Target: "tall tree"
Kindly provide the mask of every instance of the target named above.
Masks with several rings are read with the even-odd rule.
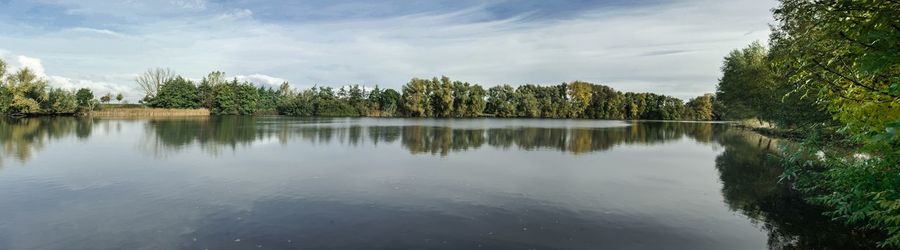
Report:
[[[432,103],[435,117],[451,117],[453,110],[454,104],[453,89],[453,85],[449,78],[445,76],[442,76],[439,81],[435,78],[433,81],[433,91]]]
[[[517,117],[517,104],[515,101],[515,90],[509,85],[499,85],[489,88],[488,91],[487,112],[491,113],[498,117]]]
[[[591,102],[592,93],[591,89],[591,85],[585,82],[576,81],[567,85],[566,92],[569,98],[569,109],[567,113],[569,118],[581,118],[585,110]]]
[[[717,86],[716,96],[726,105],[723,114],[729,119],[737,119],[758,118],[762,112],[765,112],[763,107],[769,102],[773,100],[772,93],[775,83],[775,76],[767,59],[768,53],[767,49],[759,42],[755,42],[740,50],[735,50],[725,57],[722,69],[723,74]]]
[[[192,81],[185,79],[182,76],[178,76],[162,85],[157,94],[157,96],[151,99],[148,104],[152,107],[165,108],[196,108],[200,107],[198,92],[197,88]]]
[[[45,102],[48,98],[48,94],[45,90],[47,86],[47,81],[39,77],[30,69],[26,67],[19,70],[18,72],[7,77],[8,86],[12,95],[12,98],[8,112],[14,114],[23,114],[36,113],[40,111],[40,103]]]
[[[402,93],[403,107],[407,115],[414,117],[426,117],[429,115],[430,105],[430,100],[428,91],[430,82],[426,80],[414,78],[402,88]]]
[[[78,106],[83,108],[87,108],[90,109],[91,104],[94,98],[93,92],[89,89],[85,88],[80,88],[76,93],[76,101]]]
[[[150,99],[156,96],[158,92],[162,85],[169,81],[173,79],[177,76],[174,71],[167,68],[154,68],[148,70],[136,78],[135,81],[138,85],[145,93],[145,98]]]

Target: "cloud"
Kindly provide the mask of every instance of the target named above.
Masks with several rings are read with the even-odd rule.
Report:
[[[196,9],[200,10],[205,9],[207,4],[206,0],[172,0],[171,3],[176,6],[187,9]]]
[[[498,14],[498,2],[471,4],[442,10],[427,8],[390,12],[373,5],[350,1],[317,9],[307,3],[272,5],[267,8],[253,8],[249,5],[230,5],[226,2],[179,5],[179,1],[163,2],[124,1],[120,2],[52,0],[70,9],[83,23],[61,30],[48,29],[37,33],[16,33],[0,35],[1,48],[43,59],[54,74],[80,79],[96,79],[111,75],[133,75],[152,67],[169,67],[189,78],[199,78],[214,70],[236,73],[260,85],[287,80],[296,86],[326,85],[335,87],[352,84],[398,88],[411,78],[446,75],[454,79],[487,85],[536,83],[553,84],[565,81],[582,80],[609,85],[622,91],[649,91],[686,98],[714,91],[722,59],[731,49],[742,47],[754,40],[766,40],[774,0],[747,0],[725,1],[701,0],[632,5],[587,6],[550,17],[535,14],[537,9]],[[320,18],[312,11],[333,9],[346,13],[375,13],[345,18]],[[279,13],[295,13],[307,19],[277,19]],[[127,86],[134,83],[126,79],[111,82]],[[76,35],[72,30],[96,35]]]
[[[41,59],[22,55],[12,55],[8,52],[0,50],[0,58],[9,63],[9,73],[13,73],[24,68],[30,68],[37,76],[47,80],[50,87],[66,89],[67,90],[74,90],[82,88],[87,88],[92,90],[96,96],[103,95],[109,93],[114,95],[120,93],[122,93],[126,101],[135,102],[144,96],[139,90],[131,85],[127,85],[103,80],[116,79],[122,80],[123,76],[111,76],[103,77],[99,80],[95,79],[77,79],[56,75],[48,75],[45,69]],[[124,77],[133,79],[132,75]]]
[[[23,68],[27,68],[33,71],[37,75],[42,77],[46,77],[45,71],[40,59],[28,57],[26,56],[20,55],[15,57],[15,63],[10,63],[10,72],[13,72]]]
[[[120,36],[122,35],[118,33],[107,29],[99,29],[83,27],[77,27],[73,28],[70,28],[66,30],[71,32],[78,33],[85,33],[93,35],[97,35],[116,36]]]
[[[235,9],[218,15],[218,19],[222,20],[233,19],[239,19],[248,18],[252,17],[253,13],[251,10],[247,9]]]
[[[288,82],[288,80],[282,78],[274,77],[262,74],[252,74],[250,75],[238,75],[234,77],[241,81],[245,81],[253,83],[258,86],[278,88],[283,82]]]

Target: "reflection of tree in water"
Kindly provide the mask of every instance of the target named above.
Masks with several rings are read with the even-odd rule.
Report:
[[[412,153],[426,153],[446,155],[450,152],[457,152],[480,147],[484,142],[484,129],[456,129],[448,127],[405,126],[401,128],[401,144]]]
[[[165,152],[178,151],[192,145],[197,145],[205,151],[215,155],[227,149],[234,150],[240,146],[250,146],[254,143],[264,141],[275,140],[283,144],[293,139],[298,139],[316,144],[326,144],[336,140],[342,143],[358,144],[362,141],[363,129],[358,126],[335,128],[331,124],[305,121],[300,123],[296,120],[258,118],[250,116],[212,116],[208,117],[174,118],[148,120],[146,124],[147,134],[147,142],[142,145],[150,148],[159,157]]]
[[[356,124],[345,126],[313,121],[304,122],[290,119],[258,119],[253,117],[228,116],[205,118],[152,120],[147,123],[148,130],[153,131],[151,145],[155,152],[176,151],[186,146],[197,143],[205,150],[215,154],[226,148],[233,149],[238,146],[251,144],[256,141],[274,139],[286,144],[290,139],[298,139],[316,144],[333,142],[349,145],[358,145],[367,141],[375,146],[381,143],[393,143],[399,139],[401,145],[413,154],[424,153],[445,156],[450,153],[480,148],[485,145],[501,149],[517,148],[524,150],[534,150],[547,149],[578,154],[608,150],[619,144],[653,144],[680,139],[686,136],[704,142],[710,142],[715,125],[707,123],[637,123],[627,127],[595,128],[550,128],[528,127],[500,128],[458,128],[443,126],[364,126]]]
[[[606,150],[623,143],[653,144],[682,138],[686,135],[708,141],[715,125],[706,123],[638,123],[628,127],[600,128],[541,128],[529,127],[507,128],[458,128],[443,126],[393,126],[332,123],[327,120],[309,120],[261,118],[242,116],[212,117],[151,120],[146,123],[149,141],[144,144],[157,153],[179,150],[193,144],[197,144],[206,151],[217,154],[224,149],[234,149],[238,146],[248,146],[257,141],[274,140],[284,144],[291,140],[300,140],[315,144],[338,143],[348,145],[393,143],[399,140],[401,145],[413,154],[426,153],[445,156],[450,153],[480,148],[485,144],[496,148],[507,149],[513,146],[525,150],[551,149],[578,154]]]
[[[627,127],[599,128],[542,128],[530,127],[508,128],[457,128],[442,126],[402,126],[330,124],[328,120],[307,120],[275,119],[240,116],[146,120],[148,143],[156,152],[173,151],[195,145],[215,154],[225,149],[251,145],[260,141],[276,141],[284,144],[296,139],[314,144],[328,144],[335,143],[354,145],[369,143],[373,145],[398,143],[411,153],[441,155],[489,146],[497,149],[554,150],[578,154],[608,150],[619,145],[637,144],[650,145],[688,138],[698,142],[721,146],[725,151],[715,159],[723,186],[722,193],[729,208],[746,215],[769,233],[769,246],[773,249],[844,249],[871,248],[876,237],[844,227],[821,215],[822,209],[807,204],[787,186],[777,182],[782,170],[774,163],[767,160],[769,151],[777,146],[767,138],[721,125],[702,123],[636,123]],[[109,122],[70,118],[45,118],[9,119],[0,121],[0,142],[2,146],[2,159],[12,158],[25,162],[52,141],[68,137],[89,138],[97,125],[110,126]]]
[[[11,157],[20,161],[24,162],[30,159],[36,151],[43,149],[51,141],[67,137],[74,133],[79,138],[86,138],[90,136],[93,124],[91,119],[79,119],[71,117],[59,118],[41,117],[43,118],[13,119],[5,119],[0,122],[0,143],[2,143],[2,153],[1,160]]]
[[[654,144],[679,139],[686,136],[697,139],[703,142],[709,142],[715,125],[707,123],[651,123],[637,123],[627,127],[597,128],[548,128],[532,127],[473,129],[457,129],[446,127],[426,127],[416,126],[403,128],[403,146],[413,153],[426,153],[446,155],[450,152],[462,151],[471,148],[477,148],[485,144],[495,148],[504,149],[516,148],[524,150],[531,150],[548,149],[577,154],[608,150],[619,144]]]
[[[735,130],[717,134],[716,139],[726,150],[716,158],[716,166],[723,184],[722,193],[729,208],[746,215],[769,233],[769,249],[874,249],[872,237],[834,222],[822,215],[823,209],[805,203],[799,195],[786,184],[778,182],[782,169],[769,157],[770,149],[775,148],[771,140],[757,134]]]

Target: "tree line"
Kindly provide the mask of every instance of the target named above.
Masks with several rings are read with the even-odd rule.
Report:
[[[486,89],[478,84],[451,80],[447,77],[427,79],[414,78],[404,85],[400,91],[376,86],[371,90],[359,85],[351,85],[336,89],[331,87],[314,87],[302,90],[292,89],[286,81],[276,89],[269,87],[256,87],[251,83],[225,79],[225,73],[218,71],[212,72],[197,84],[173,73],[167,69],[150,69],[136,80],[147,95],[141,102],[153,107],[164,108],[207,108],[214,114],[251,114],[262,112],[293,116],[313,116],[326,117],[345,116],[461,118],[491,116],[500,117],[612,119],[681,120],[716,120],[720,118],[713,108],[716,99],[711,93],[691,99],[686,103],[675,97],[646,93],[619,92],[607,86],[578,81],[547,86],[527,84],[514,88],[509,85],[500,85]]]
[[[114,98],[121,103],[124,97],[121,93],[114,96],[108,93],[96,100],[92,90],[85,88],[74,90],[68,90],[48,86],[48,81],[39,76],[32,70],[26,67],[11,74],[7,72],[7,63],[0,58],[0,114],[15,116],[30,115],[63,115],[82,114],[99,107],[101,103],[108,103]]]
[[[733,51],[725,57],[716,94],[719,106],[716,110],[725,119],[755,118],[772,123],[779,129],[796,135],[807,143],[797,149],[786,150],[783,160],[786,165],[783,179],[790,180],[814,202],[830,209],[829,215],[855,226],[884,232],[888,237],[880,244],[887,247],[900,247],[900,118],[900,17],[900,1],[849,0],[818,1],[802,0],[781,0],[779,6],[772,11],[775,18],[768,45],[754,43],[744,48]]]

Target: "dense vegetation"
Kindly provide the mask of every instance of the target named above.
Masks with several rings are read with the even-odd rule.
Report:
[[[847,0],[825,1],[781,0],[780,6],[774,10],[775,19],[768,47],[758,43],[730,53],[725,59],[716,95],[721,106],[716,110],[727,119],[755,118],[772,123],[778,128],[806,138],[807,143],[797,149],[787,151],[784,179],[790,180],[814,202],[830,209],[829,215],[852,224],[886,233],[888,238],[881,245],[900,248],[900,136],[897,132],[900,127],[900,17],[900,2],[893,1]]]
[[[101,101],[108,102],[112,99],[112,95],[108,94],[96,100],[92,91],[86,88],[75,90],[66,90],[58,88],[49,87],[47,81],[28,68],[22,68],[14,73],[8,74],[6,61],[0,60],[0,113],[12,116],[37,115],[66,115],[81,114],[99,107]],[[119,93],[115,98],[121,102],[124,97]]]
[[[223,72],[212,72],[197,85],[164,69],[155,69],[146,72],[137,82],[142,86],[149,85],[141,82],[151,82],[150,87],[143,87],[148,92],[142,102],[152,107],[163,108],[208,108],[215,114],[252,114],[262,112],[277,113],[282,115],[332,117],[338,116],[415,117],[428,117],[451,118],[493,116],[502,117],[557,118],[622,119],[679,120],[714,120],[720,118],[713,110],[715,97],[709,94],[692,99],[686,103],[677,98],[649,93],[623,93],[606,86],[578,81],[549,86],[523,85],[514,88],[508,85],[500,85],[485,90],[481,85],[451,80],[447,77],[428,79],[415,78],[402,87],[401,91],[376,87],[370,90],[358,85],[351,85],[336,89],[329,87],[315,87],[303,90],[293,90],[286,82],[277,89],[253,86],[250,82],[225,81]]]

